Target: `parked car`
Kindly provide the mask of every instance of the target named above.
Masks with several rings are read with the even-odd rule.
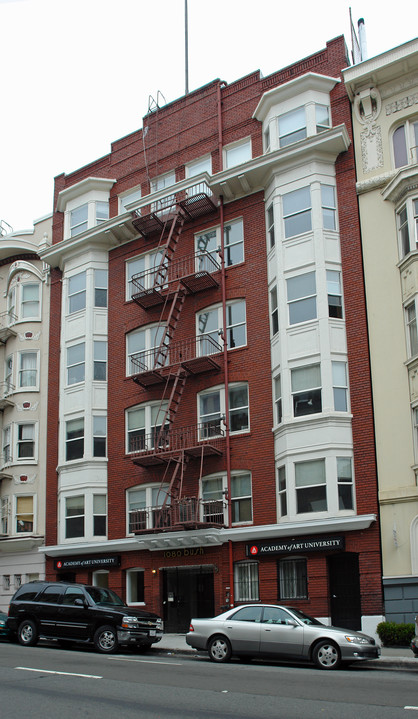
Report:
[[[297,609],[285,606],[252,604],[231,609],[213,618],[205,619],[192,619],[185,641],[194,649],[207,651],[211,660],[215,662],[228,662],[232,656],[300,660],[313,662],[318,668],[328,670],[338,668],[342,662],[349,663],[362,660],[377,659],[382,651],[373,638],[357,631],[342,629],[326,625]]]
[[[34,581],[21,586],[13,596],[10,604],[7,624],[11,632],[15,633],[20,644],[26,646],[34,646],[40,637],[59,640],[64,646],[73,642],[92,643],[99,652],[108,653],[115,652],[119,646],[135,646],[141,650],[146,650],[161,639],[163,631],[163,620],[156,614],[126,606],[119,596],[107,588],[60,582]]]
[[[414,654],[415,657],[418,658],[418,637],[417,635],[413,637],[413,638],[410,645],[411,649]]]
[[[10,631],[7,625],[7,614],[0,612],[0,637],[3,637],[8,638],[10,634]]]

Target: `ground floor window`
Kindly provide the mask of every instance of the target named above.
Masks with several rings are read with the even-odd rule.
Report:
[[[241,562],[234,565],[234,595],[236,601],[259,601],[259,585],[258,562]]]
[[[304,599],[308,598],[307,583],[307,562],[305,558],[298,558],[296,559],[289,559],[279,560],[278,565],[278,595],[279,599]]]
[[[144,569],[131,569],[127,571],[126,578],[126,589],[127,603],[130,604],[145,603],[144,594]]]

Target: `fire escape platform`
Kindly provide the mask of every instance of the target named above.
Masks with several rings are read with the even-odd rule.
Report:
[[[168,448],[155,450],[145,450],[132,457],[133,463],[139,466],[145,467],[162,465],[167,463],[178,455],[178,450]],[[221,448],[209,442],[196,445],[197,446],[184,447],[185,454],[192,458],[197,458],[211,456],[220,456],[224,453]]]
[[[219,286],[219,282],[217,278],[207,270],[200,270],[198,271],[192,271],[187,274],[178,273],[177,276],[168,276],[163,287],[159,288],[158,286],[141,290],[132,294],[131,299],[144,309],[152,308],[164,303],[166,299],[175,294],[179,283],[191,294],[195,294],[202,291]],[[215,269],[215,274],[219,271]]]
[[[160,209],[148,212],[141,216],[136,212],[132,221],[132,224],[145,240],[157,234],[161,234],[167,223],[175,216],[176,206],[182,209],[186,221],[191,221],[203,216],[217,211],[217,206],[210,195],[209,187],[206,192],[200,192],[195,190],[190,197],[185,197],[185,191],[176,194],[176,199],[170,205],[164,206]],[[198,188],[203,186],[194,186]]]
[[[218,429],[217,434],[210,430],[213,436],[202,438],[202,434],[208,433],[208,427],[196,425],[182,428],[174,430],[168,430],[159,438],[151,434],[141,438],[141,447],[133,448],[133,452],[130,456],[134,464],[145,467],[161,465],[177,459],[179,455],[183,453],[191,458],[197,458],[211,456],[221,456],[224,451],[225,437],[222,430]]]

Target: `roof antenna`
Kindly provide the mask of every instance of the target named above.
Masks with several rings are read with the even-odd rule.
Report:
[[[189,82],[188,59],[188,0],[185,0],[185,94],[187,95],[189,91]]]

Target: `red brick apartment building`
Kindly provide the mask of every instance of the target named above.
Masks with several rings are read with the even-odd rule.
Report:
[[[373,631],[382,614],[380,556],[373,426],[365,307],[349,101],[340,77],[347,60],[344,38],[338,37],[316,54],[263,79],[258,71],[229,85],[217,80],[146,115],[141,129],[113,143],[108,155],[55,180],[53,244],[42,256],[52,268],[47,496],[46,576],[109,586],[131,603],[162,613],[167,631],[186,631],[191,616],[209,616],[232,604],[257,601],[290,603],[336,624]]]

